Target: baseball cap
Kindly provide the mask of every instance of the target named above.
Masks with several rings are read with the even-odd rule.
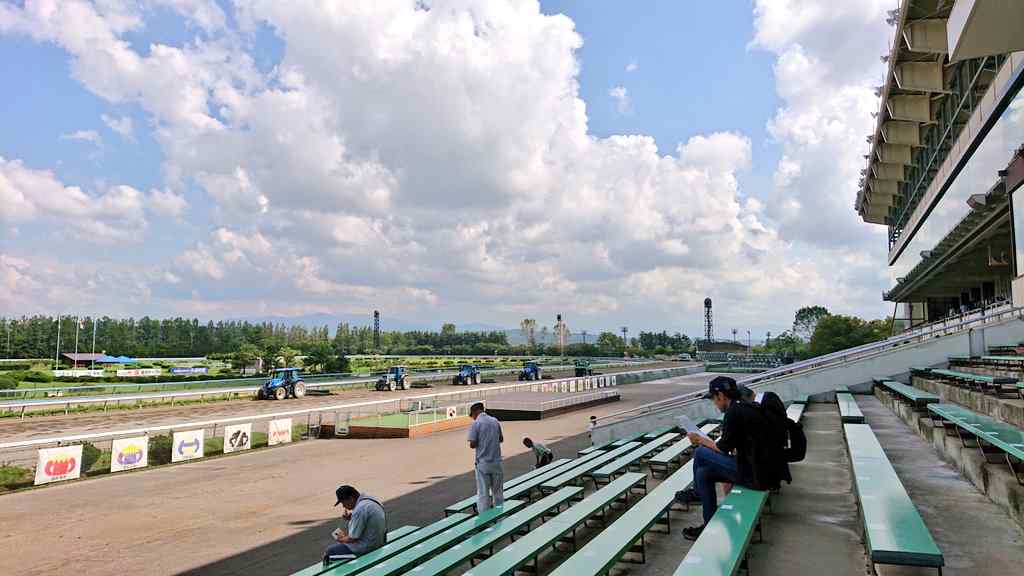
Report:
[[[718,392],[724,393],[731,398],[738,397],[737,383],[733,378],[725,376],[718,376],[710,381],[708,387],[708,392],[701,397],[707,399],[711,399]]]
[[[342,501],[351,497],[359,495],[355,488],[349,485],[343,485],[338,487],[336,491],[336,495],[337,501],[334,506],[337,506],[342,503]]]

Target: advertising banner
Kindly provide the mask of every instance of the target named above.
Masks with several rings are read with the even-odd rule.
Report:
[[[56,377],[103,377],[105,371],[101,370],[75,369],[67,369],[63,370],[53,370],[53,375]]]
[[[223,452],[228,453],[251,449],[252,423],[244,423],[246,424],[228,425],[224,427],[224,439]]]
[[[39,449],[38,458],[34,484],[36,485],[65,480],[76,479],[80,477],[83,445]]]
[[[457,414],[457,409],[455,406],[451,406],[447,408],[447,412],[446,415],[449,420],[456,418]]]
[[[130,377],[153,376],[159,376],[162,371],[158,368],[154,368],[150,369],[123,369],[115,371],[118,377]]]
[[[292,418],[270,420],[268,430],[268,445],[273,446],[278,444],[291,442],[292,438]]]
[[[204,374],[208,374],[210,368],[203,366],[198,367],[173,367],[169,369],[169,373],[177,375]]]
[[[173,433],[172,452],[172,462],[185,461],[204,457],[204,429],[187,431]]]
[[[146,467],[148,464],[148,436],[138,436],[140,437],[124,438],[113,440],[111,450],[111,472],[116,472],[138,468]]]

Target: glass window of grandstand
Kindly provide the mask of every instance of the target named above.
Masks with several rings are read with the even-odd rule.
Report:
[[[1015,268],[1015,274],[1018,276],[1024,275],[1024,187],[1020,187],[1011,194],[1011,208],[1013,220],[1014,256]]]

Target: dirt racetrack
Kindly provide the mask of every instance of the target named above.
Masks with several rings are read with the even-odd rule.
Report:
[[[215,459],[76,482],[1,496],[4,520],[0,526],[0,546],[9,552],[0,556],[0,574],[34,575],[69,574],[84,576],[116,574],[288,574],[317,561],[337,520],[333,491],[339,483],[349,483],[384,500],[392,528],[407,524],[423,525],[440,518],[444,507],[474,492],[472,454],[465,442],[465,431],[452,431],[412,440],[320,440],[304,442],[236,457]],[[618,411],[701,388],[712,375],[702,374],[621,386],[622,402],[534,422],[506,422],[504,451],[507,479],[527,471],[533,464],[520,441],[525,434],[549,444],[558,456],[571,456],[588,442],[584,432],[588,416]]]

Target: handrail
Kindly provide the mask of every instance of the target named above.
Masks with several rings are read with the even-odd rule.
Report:
[[[767,384],[767,380],[837,364],[842,364],[884,349],[916,343],[934,336],[939,332],[943,335],[959,332],[983,324],[1023,315],[1024,307],[1015,307],[1007,303],[999,303],[955,317],[934,322],[883,340],[854,347],[786,365],[749,376],[745,378],[737,379],[737,383],[755,387]],[[599,417],[596,422],[597,426],[609,425],[615,422],[656,412],[660,412],[691,403],[700,398],[704,391],[700,391],[680,395]]]

